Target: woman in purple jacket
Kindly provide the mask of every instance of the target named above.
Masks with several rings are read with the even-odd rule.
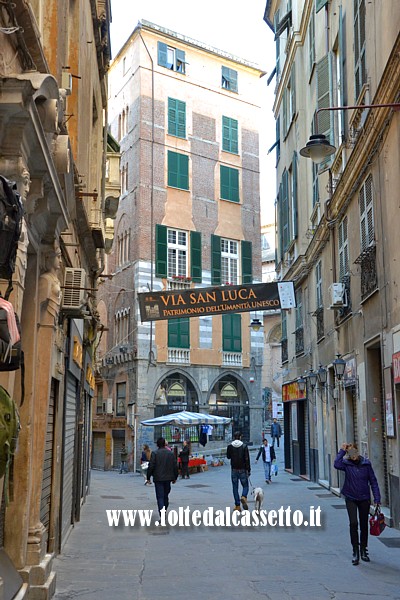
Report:
[[[358,566],[361,552],[361,559],[366,562],[370,561],[367,548],[368,542],[368,521],[371,498],[371,487],[375,505],[379,505],[381,501],[379,486],[370,461],[364,457],[360,456],[356,445],[343,443],[334,462],[334,468],[345,472],[345,480],[341,492],[345,498],[349,519],[350,537],[353,548],[352,564]],[[357,510],[360,529],[360,546],[359,544]]]

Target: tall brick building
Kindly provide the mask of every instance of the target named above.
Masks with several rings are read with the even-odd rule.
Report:
[[[108,266],[112,279],[104,284],[99,310],[109,329],[99,347],[99,376],[97,391],[97,417],[94,424],[95,465],[118,465],[121,441],[128,442],[132,460],[143,442],[154,444],[154,439],[160,432],[140,426],[141,420],[182,409],[211,412],[232,417],[234,427],[242,429],[245,439],[257,443],[261,440],[262,420],[261,376],[263,336],[249,327],[253,313],[141,323],[137,299],[139,291],[228,285],[261,281],[259,167],[260,77],[263,73],[256,65],[143,20],[138,25],[113,62],[110,72],[109,105],[110,133],[120,143],[122,195],[115,225],[114,243]],[[216,446],[224,445],[231,431],[215,428],[211,442]],[[184,434],[167,429],[162,432],[170,441]],[[197,442],[197,433],[190,431],[192,441]]]

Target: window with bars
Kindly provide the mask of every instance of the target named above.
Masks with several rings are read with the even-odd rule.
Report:
[[[340,282],[343,282],[344,278],[348,275],[349,271],[349,257],[348,234],[348,218],[346,215],[342,220],[339,225],[339,234],[338,238],[339,256],[339,278]]]
[[[221,88],[231,91],[236,92],[238,91],[238,72],[230,68],[222,66],[221,75]]]
[[[182,138],[186,138],[186,103],[177,99],[172,98],[168,98],[168,134],[174,136]]]
[[[222,118],[222,149],[227,152],[238,154],[238,120],[224,116]]]
[[[185,74],[186,68],[185,51],[169,46],[165,43],[158,41],[158,64],[170,70]]]
[[[363,85],[367,83],[366,64],[366,46],[365,23],[365,0],[354,0],[354,50],[355,72],[355,100],[357,100],[362,90]]]
[[[237,241],[221,238],[221,279],[223,284],[237,285],[239,282],[238,270],[239,260],[239,250]]]
[[[168,229],[167,235],[168,253],[168,277],[179,276],[187,276],[188,274],[187,270],[188,264],[187,257],[188,259],[188,239],[187,232],[180,230]]]
[[[373,186],[372,175],[369,175],[360,190],[359,195],[360,223],[360,231],[361,253],[374,243],[374,223],[373,200]]]

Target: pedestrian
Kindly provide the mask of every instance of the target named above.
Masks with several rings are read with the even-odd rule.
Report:
[[[248,478],[251,472],[249,452],[247,445],[244,444],[241,439],[242,435],[239,431],[234,433],[234,440],[227,448],[227,457],[231,462],[231,477],[233,493],[235,504],[234,510],[241,511],[240,504],[241,502],[244,510],[248,510],[247,498],[249,487],[249,483]],[[239,480],[242,486],[242,494],[239,499]]]
[[[265,479],[266,483],[271,484],[271,467],[272,461],[276,459],[274,447],[269,445],[267,438],[264,438],[263,443],[260,448],[257,455],[255,463],[257,463],[260,456],[262,454],[263,465],[264,463]]]
[[[140,460],[142,472],[145,481],[144,485],[147,485],[147,470],[149,463],[151,455],[151,450],[147,443],[142,446],[141,460],[140,458]]]
[[[162,437],[157,440],[157,450],[152,452],[147,473],[147,482],[149,484],[152,476],[155,486],[155,490],[158,507],[160,514],[163,508],[167,509],[169,504],[169,494],[171,490],[171,483],[174,485],[178,477],[178,465],[174,453],[166,449],[166,440]]]
[[[166,440],[165,442],[165,448],[170,451],[172,452],[172,448]]]
[[[189,466],[189,446],[187,441],[186,440],[183,442],[183,446],[181,452],[180,451],[179,457],[181,461],[181,478],[183,479],[187,478],[188,479],[190,478],[189,473],[188,464]]]
[[[271,431],[272,445],[274,448],[275,440],[276,438],[278,449],[280,442],[280,438],[282,434],[282,429],[280,424],[278,423],[276,418],[274,418],[272,423],[271,426]]]
[[[120,469],[119,473],[122,474],[123,472],[128,473],[128,467],[127,463],[128,455],[128,451],[125,445],[126,444],[123,444],[120,453],[120,457],[121,461],[120,465]]]
[[[379,486],[371,464],[370,460],[359,455],[358,447],[355,444],[343,443],[334,462],[334,468],[345,472],[345,480],[341,492],[345,499],[349,520],[350,538],[353,549],[352,562],[353,565],[358,565],[361,552],[361,560],[367,562],[371,561],[368,554],[368,542],[369,512],[371,500],[371,489],[375,505],[378,506],[381,500]],[[360,537],[359,539],[358,526],[360,530]]]

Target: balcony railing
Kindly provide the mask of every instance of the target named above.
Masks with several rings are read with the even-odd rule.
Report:
[[[372,293],[376,290],[378,286],[376,264],[376,245],[371,245],[362,252],[360,256],[356,259],[355,263],[361,265],[361,299],[364,300]]]
[[[242,365],[242,353],[230,352],[223,352],[222,361],[222,366],[229,367],[241,367]]]
[[[304,331],[303,327],[299,327],[295,332],[295,351],[296,355],[300,354],[304,352]]]
[[[172,348],[168,348],[168,355],[167,362],[173,364],[190,364],[190,349]]]

